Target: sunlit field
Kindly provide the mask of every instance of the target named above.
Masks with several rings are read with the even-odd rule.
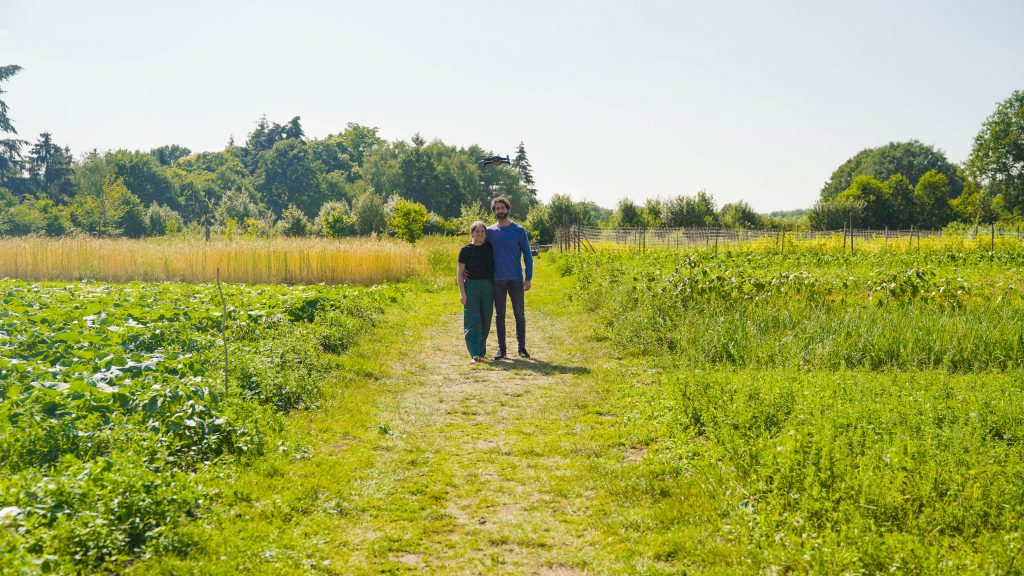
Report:
[[[685,496],[697,530],[714,535],[721,547],[740,551],[744,561],[769,573],[1011,573],[1023,542],[1019,528],[1024,512],[1024,407],[1024,291],[1024,252],[1013,238],[978,240],[923,238],[920,247],[878,239],[855,243],[854,254],[831,240],[796,242],[783,253],[778,245],[734,249],[582,254],[561,258],[560,268],[579,282],[573,298],[601,321],[604,336],[622,356],[644,366],[619,406],[636,439],[658,463],[651,480],[666,494]],[[691,557],[711,553],[680,539],[668,553]],[[684,523],[665,504],[666,524]]]
[[[436,266],[449,259],[454,267],[456,238],[428,237],[413,245],[391,239],[354,238],[346,239],[284,238],[244,240],[161,239],[139,240],[118,239],[25,237],[0,239],[0,276],[34,281],[47,280],[63,281],[92,280],[113,282],[154,281],[206,282],[215,280],[219,269],[221,281],[251,284],[367,284],[408,279],[429,273],[432,261]]]

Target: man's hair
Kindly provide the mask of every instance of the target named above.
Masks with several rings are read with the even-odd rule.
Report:
[[[496,204],[501,203],[505,205],[507,211],[511,211],[512,208],[510,203],[507,198],[498,196],[491,201],[491,210],[493,210]]]
[[[478,221],[474,221],[470,226],[469,229],[471,233],[478,227],[484,228],[486,232],[486,225],[484,222],[477,220]]]

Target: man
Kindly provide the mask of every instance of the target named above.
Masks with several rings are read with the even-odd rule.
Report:
[[[495,319],[497,325],[498,351],[495,361],[507,359],[505,320],[506,300],[511,300],[514,317],[519,357],[530,358],[526,345],[526,335],[524,301],[524,293],[530,290],[533,271],[532,257],[527,232],[522,226],[510,220],[511,212],[511,204],[505,197],[498,197],[491,201],[491,209],[497,221],[486,230],[488,240],[493,247],[495,269],[494,282],[494,297]],[[521,263],[525,263],[525,281]]]

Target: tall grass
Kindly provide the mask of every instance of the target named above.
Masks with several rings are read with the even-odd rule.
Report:
[[[453,269],[456,240],[440,237],[423,239],[415,246],[389,239],[352,238],[346,239],[285,238],[245,240],[160,239],[138,240],[119,239],[22,237],[0,239],[0,276],[35,281],[49,280],[62,281],[93,280],[114,282],[139,281],[168,281],[203,282],[215,280],[218,268],[221,279],[228,282],[290,284],[367,284],[408,279],[431,272],[431,265],[450,252]]]
[[[862,368],[877,369],[938,368],[954,372],[1024,368],[1024,299],[1019,282],[1024,268],[1024,252],[930,252],[922,255],[866,253],[841,255],[743,253],[717,256],[674,253],[574,256],[561,262],[580,277],[580,289],[575,296],[603,318],[610,337],[622,350],[639,355],[665,353],[692,366],[727,365],[739,367],[800,367],[810,369]]]

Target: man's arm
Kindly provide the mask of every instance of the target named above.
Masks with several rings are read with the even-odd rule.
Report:
[[[532,255],[527,232],[524,228],[520,237],[520,247],[522,251],[525,271],[524,291],[528,291],[531,287],[533,271],[533,266]]]

